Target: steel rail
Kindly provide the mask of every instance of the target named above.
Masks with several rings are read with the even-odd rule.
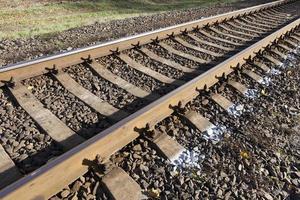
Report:
[[[119,50],[119,51],[132,48],[134,44],[139,44],[141,45],[150,43],[155,39],[161,40],[169,37],[169,35],[176,35],[180,34],[184,31],[192,31],[197,27],[199,28],[216,23],[224,21],[229,19],[234,18],[277,6],[288,3],[294,0],[279,0],[274,2],[268,3],[239,10],[210,17],[181,24],[145,33],[108,42],[68,52],[46,57],[30,61],[5,66],[0,69],[0,86],[4,85],[5,82],[10,81],[13,77],[14,81],[18,81],[35,76],[43,74],[48,72],[48,70],[53,68],[58,69],[80,63],[82,63],[84,58],[90,58],[92,59],[112,54],[112,51]]]
[[[146,125],[153,126],[174,112],[169,106],[176,106],[180,102],[184,105],[199,94],[198,89],[209,87],[218,82],[217,76],[227,75],[233,71],[235,66],[244,64],[247,58],[255,56],[257,52],[300,26],[300,18],[269,35],[242,51],[180,87],[140,110],[119,122],[90,139],[70,150],[56,159],[23,178],[0,191],[0,199],[45,199],[50,197],[83,174],[88,171],[88,166],[85,161],[93,160],[98,153],[104,159],[108,159],[112,154],[128,144],[139,136],[135,129],[144,128]]]

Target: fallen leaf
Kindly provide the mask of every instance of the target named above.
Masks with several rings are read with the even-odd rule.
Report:
[[[262,88],[261,93],[263,96],[268,96],[266,91],[263,89]]]
[[[240,155],[243,159],[248,159],[250,157],[248,153],[249,152],[243,151],[242,152],[241,150]]]
[[[148,195],[153,198],[159,198],[160,194],[160,190],[152,188],[153,189],[148,190]]]

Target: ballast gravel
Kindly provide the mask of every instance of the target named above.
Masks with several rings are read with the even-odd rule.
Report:
[[[44,104],[47,109],[48,109],[69,127],[74,131],[80,135],[85,138],[89,138],[98,133],[102,130],[110,126],[110,124],[105,117],[96,112],[86,105],[71,93],[64,88],[52,75],[42,75],[40,76],[25,80],[23,82],[31,91],[36,98]]]
[[[38,168],[44,164],[48,161],[62,153],[62,149],[56,142],[51,139],[51,137],[41,130],[38,127],[31,117],[23,110],[11,96],[7,89],[0,89],[0,143],[10,157],[15,163],[19,169],[22,173],[26,174]]]

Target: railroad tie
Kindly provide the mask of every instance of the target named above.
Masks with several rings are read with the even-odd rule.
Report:
[[[269,55],[264,55],[262,56],[276,65],[280,65],[283,63],[281,61],[274,57]]]
[[[273,28],[264,24],[257,22],[252,21],[247,19],[248,18],[246,18],[241,19],[247,23],[247,24],[252,25],[265,30],[269,31],[273,29]]]
[[[243,26],[248,27],[252,29],[256,29],[256,31],[258,31],[262,33],[264,33],[268,31],[268,29],[262,28],[254,25],[250,23],[245,23],[242,21],[238,19],[234,21],[236,23]]]
[[[199,30],[198,32],[207,37],[214,40],[226,43],[232,45],[237,46],[241,46],[241,44],[236,42],[231,41],[229,40],[214,36],[209,33],[207,33],[207,32],[203,30]]]
[[[277,49],[273,49],[270,51],[276,54],[282,58],[282,59],[286,59],[287,57],[287,55],[281,52]]]
[[[269,14],[283,17],[287,17],[291,15],[290,14],[283,11],[278,11],[273,8],[269,10],[267,10],[267,14],[268,12]]]
[[[248,88],[244,85],[238,82],[230,80],[227,84],[234,88],[235,89],[243,95],[245,95],[248,90]]]
[[[293,36],[294,35],[300,38],[300,34],[296,32],[293,32]]]
[[[267,12],[273,15],[284,14],[282,12],[277,10],[277,8],[272,8],[264,12]]]
[[[289,40],[290,39],[285,39],[284,41],[294,47],[297,47],[299,45],[293,41]]]
[[[258,61],[254,61],[254,65],[255,65],[261,69],[266,72],[269,72],[270,70],[270,69],[267,65],[263,63]]]
[[[249,18],[246,17],[241,20],[245,21],[247,23],[255,25],[253,26],[257,25],[255,26],[260,26],[268,30],[274,29],[273,28],[261,22],[259,22],[255,20],[248,17]]]
[[[165,157],[171,161],[172,161],[176,160],[181,153],[185,150],[185,148],[181,146],[178,142],[173,139],[168,135],[165,133],[157,133],[153,141],[152,141],[163,155]]]
[[[215,93],[211,95],[211,99],[225,110],[227,111],[228,109],[234,105],[232,102],[225,97],[222,96],[222,95]]]
[[[181,51],[179,51],[175,49],[169,45],[163,42],[159,42],[159,45],[171,53],[179,56],[193,61],[201,64],[207,64],[212,62],[208,60],[208,61],[192,55],[185,53]]]
[[[277,22],[278,21],[283,21],[287,19],[288,18],[290,17],[285,14],[281,15],[282,14],[272,14],[267,11],[268,12],[264,12],[264,16],[266,16],[270,19]]]
[[[272,22],[273,23],[278,23],[278,20],[280,22],[284,20],[285,20],[285,19],[281,17],[277,17],[271,16],[267,14],[266,13],[263,17],[262,15],[262,18],[267,18],[267,20]]]
[[[259,75],[253,72],[254,71],[247,70],[243,70],[243,73],[257,82],[260,83],[263,81],[263,78]]]
[[[47,109],[45,109],[43,104],[37,100],[35,96],[22,84],[18,84],[13,88],[9,88],[9,89],[19,104],[33,119],[50,137],[61,145],[66,150],[70,149],[78,145],[85,140],[74,132],[68,127],[59,119]]]
[[[221,31],[214,27],[209,27],[209,29],[220,35],[224,35],[223,36],[239,40],[246,42],[250,40],[249,39],[240,37],[241,36],[236,36],[229,33],[225,33]]]
[[[265,12],[265,13],[271,16],[275,16],[279,18],[285,19],[291,15],[286,13],[280,12],[279,12],[272,10],[268,10],[266,11]]]
[[[252,34],[247,33],[243,32],[237,31],[228,27],[224,26],[224,24],[219,24],[218,26],[227,31],[242,35],[248,37],[252,38],[257,37],[257,34],[253,32]],[[243,28],[238,28],[241,29]]]
[[[72,78],[69,74],[65,73],[57,73],[59,74],[55,75],[56,78],[65,88],[79,99],[92,108],[101,114],[115,121],[118,121],[124,118],[130,114],[126,112],[117,108],[102,100],[98,97],[86,89],[84,88]]]
[[[202,39],[201,39],[195,35],[191,33],[187,33],[187,37],[188,36],[194,40],[200,43],[201,43],[217,48],[221,49],[225,51],[230,51],[234,50],[234,48],[226,47],[219,44],[214,43],[212,42],[206,41]]]
[[[4,149],[0,143],[0,189],[4,188],[6,186],[21,178],[22,176],[18,169],[15,165],[14,163]]]
[[[111,197],[111,199],[118,200],[140,200],[142,197],[141,189],[138,183],[135,182],[124,170],[119,167],[115,167],[102,178],[102,182],[108,190]]]
[[[299,41],[291,37],[290,37],[285,40],[285,41],[295,47],[298,47],[299,45]]]
[[[258,17],[252,18],[252,16],[249,16],[247,17],[255,21],[255,23],[260,22],[258,23],[263,23],[269,26],[273,26],[274,27],[279,25],[281,23],[275,23],[269,20],[264,18],[265,19],[256,18]]]
[[[255,14],[259,17],[261,18],[258,18],[259,21],[263,20],[267,23],[273,25],[277,25],[281,23],[282,22],[278,22],[278,20],[273,19],[265,15],[261,15],[260,13]],[[281,19],[280,21],[282,21]]]
[[[244,30],[245,31],[251,32],[256,34],[259,35],[264,33],[264,31],[255,30],[253,26],[252,29],[250,26],[248,27],[239,26],[231,21],[230,21],[226,22],[226,23],[235,28]]]
[[[292,49],[286,45],[282,43],[280,43],[276,45],[286,50],[287,51],[291,51]]]
[[[144,98],[148,100],[152,101],[159,98],[160,97],[158,94],[152,93],[150,94],[149,92],[145,91],[134,85],[130,83],[118,76],[114,74],[107,69],[102,65],[94,61],[88,65],[100,76],[110,82],[114,84],[128,92],[140,98]]]
[[[182,71],[186,73],[202,74],[201,73],[203,72],[201,71],[185,67],[171,60],[169,60],[159,56],[151,51],[144,47],[141,47],[140,51],[150,58],[156,61],[178,70]]]
[[[121,53],[118,57],[131,67],[143,73],[148,75],[157,80],[163,83],[177,85],[175,86],[180,86],[184,84],[185,82],[181,80],[176,80],[168,77],[153,70],[147,67],[146,67],[139,63],[135,61],[127,55]]]
[[[289,36],[289,37],[294,39],[299,42],[300,40],[300,38],[296,35],[293,35]]]
[[[221,57],[224,55],[219,53],[218,53],[202,48],[191,44],[178,37],[175,37],[174,40],[182,45],[186,47],[194,50],[197,51],[211,55],[215,57]]]
[[[193,124],[196,128],[202,132],[203,132],[210,128],[214,126],[208,119],[204,117],[200,114],[195,111],[188,111],[184,116],[187,120]]]

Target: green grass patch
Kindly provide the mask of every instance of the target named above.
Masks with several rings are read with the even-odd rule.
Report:
[[[89,1],[85,0],[81,1],[63,1],[65,2],[42,1],[39,3],[33,3],[23,0],[18,0],[10,1],[0,0],[0,39],[7,38],[29,37],[31,36],[50,33],[57,32],[84,25],[91,24],[95,22],[104,22],[117,19],[122,19],[136,16],[153,14],[153,13],[206,6],[221,2],[232,2],[236,0],[152,0],[99,0]]]

